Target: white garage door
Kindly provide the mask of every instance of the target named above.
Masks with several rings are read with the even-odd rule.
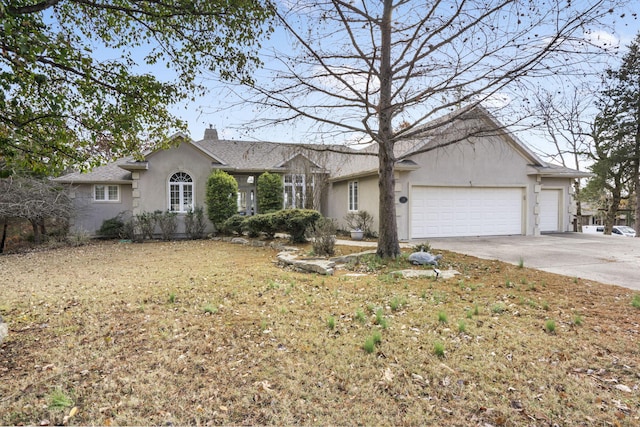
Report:
[[[522,220],[522,188],[469,188],[413,186],[411,196],[411,238],[418,238],[461,236],[501,235],[519,235],[523,233]]]
[[[560,211],[559,207],[560,197],[560,190],[542,190],[540,194],[540,218],[539,227],[541,232],[550,232],[559,230],[559,225]]]

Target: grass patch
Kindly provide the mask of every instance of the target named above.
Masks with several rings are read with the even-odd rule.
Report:
[[[375,323],[384,329],[388,328],[388,322],[385,316],[384,317],[384,312],[382,308],[380,308],[376,310],[375,317]]]
[[[634,425],[640,417],[640,409],[632,396],[608,384],[611,379],[634,388],[640,359],[637,335],[638,309],[632,305],[635,291],[584,281],[499,262],[445,252],[439,268],[465,272],[462,276],[434,281],[409,278],[391,281],[390,268],[414,268],[401,259],[389,263],[370,261],[378,270],[360,277],[337,268],[334,277],[300,273],[274,264],[277,251],[269,247],[241,246],[207,239],[198,241],[152,242],[125,245],[101,240],[84,246],[0,257],[3,284],[0,311],[11,332],[0,347],[0,425],[61,425],[73,406],[80,408],[68,424],[83,425],[412,425]],[[337,255],[345,255],[362,249],[337,246]],[[439,311],[447,315],[447,324],[436,321]],[[516,281],[514,288],[505,288],[505,277]],[[554,317],[555,335],[545,323]],[[552,304],[552,311],[542,311],[544,300]],[[54,390],[65,397],[51,399]],[[167,302],[171,291],[175,302]]]
[[[549,333],[554,334],[556,333],[556,323],[554,320],[550,319],[545,322],[545,331]]]
[[[203,311],[208,314],[215,314],[218,312],[218,308],[211,304],[207,304],[203,307]]]
[[[436,341],[433,345],[433,352],[436,356],[440,358],[444,358],[445,356],[445,348],[444,344],[440,341]]]
[[[437,316],[438,318],[438,322],[441,323],[446,323],[448,322],[448,318],[446,312],[442,311],[440,311]]]
[[[504,304],[500,303],[495,303],[497,304],[493,304],[491,308],[491,312],[495,314],[501,314],[505,312],[506,310],[506,308]]]
[[[466,322],[464,320],[460,320],[458,323],[458,332],[461,333],[465,333],[467,330]]]
[[[576,326],[581,326],[583,323],[583,317],[579,315],[575,315],[573,319],[573,324]]]
[[[327,320],[327,327],[331,330],[335,329],[336,323],[335,317],[333,316],[329,316]]]
[[[48,403],[48,409],[62,409],[67,408],[73,406],[73,401],[71,397],[66,393],[62,389],[56,388],[50,392],[47,399]]]
[[[396,296],[394,296],[390,302],[390,307],[392,311],[396,311],[402,308],[407,303],[405,298],[401,298]]]
[[[374,352],[377,345],[381,343],[381,335],[378,331],[374,331],[373,334],[366,339],[364,344],[363,347],[366,353],[370,354]]]

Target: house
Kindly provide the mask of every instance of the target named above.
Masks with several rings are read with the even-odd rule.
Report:
[[[589,176],[582,172],[545,163],[481,107],[474,107],[444,117],[424,127],[419,138],[398,142],[395,147],[396,160],[395,179],[398,237],[402,240],[455,236],[508,235],[535,235],[545,232],[570,231],[573,218],[572,184],[574,179]],[[375,217],[374,229],[378,228],[378,162],[375,145],[361,151],[342,146],[308,145],[267,142],[220,140],[215,129],[206,129],[203,140],[195,141],[178,134],[179,142],[173,148],[146,153],[143,160],[123,158],[87,173],[71,173],[55,180],[72,185],[72,194],[79,211],[71,227],[95,233],[104,221],[119,214],[134,215],[158,210],[184,213],[196,206],[205,206],[205,188],[208,175],[215,169],[225,170],[238,180],[238,212],[247,215],[256,214],[256,180],[265,171],[282,175],[284,190],[284,208],[295,207],[313,208],[341,222],[348,212],[366,210]],[[185,232],[183,223],[177,233]]]

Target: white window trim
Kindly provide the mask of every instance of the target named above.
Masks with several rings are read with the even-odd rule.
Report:
[[[306,194],[307,186],[307,175],[303,174],[287,174],[283,176],[283,208],[297,208],[298,205],[305,207],[308,195]],[[295,195],[297,194],[296,189],[301,188],[300,194],[301,192],[302,200],[300,204]],[[287,188],[292,188],[291,192],[293,200],[288,200]],[[311,175],[311,187],[315,189],[315,177]],[[289,177],[290,182],[286,182]],[[299,182],[297,178],[301,178]]]
[[[357,212],[359,209],[359,185],[358,181],[348,181],[348,198],[347,203],[348,201],[347,212]],[[355,200],[353,198],[355,192]]]
[[[120,186],[115,184],[94,184],[92,189],[93,201],[101,203],[116,203],[120,202]],[[96,190],[98,186],[104,187],[104,198],[96,198]],[[109,196],[110,192],[109,191],[110,188],[115,188],[118,196],[114,199],[110,199]]]
[[[180,213],[186,213],[190,210],[193,210],[196,205],[195,188],[195,181],[192,174],[185,171],[180,170],[170,173],[167,182],[167,210],[171,212]],[[171,189],[172,185],[178,185],[179,189],[179,210],[172,210],[171,195]],[[191,185],[191,206],[186,206],[184,202],[184,189],[185,185]],[[172,182],[171,180],[173,176],[180,173],[188,175],[191,180],[190,182]]]

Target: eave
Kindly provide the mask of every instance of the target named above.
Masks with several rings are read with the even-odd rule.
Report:
[[[127,162],[123,164],[117,165],[121,168],[128,171],[133,171],[148,170],[149,166],[148,161],[133,161],[131,162]]]

